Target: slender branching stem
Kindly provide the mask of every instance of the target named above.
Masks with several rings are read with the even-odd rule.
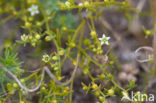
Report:
[[[43,69],[43,71],[40,82],[39,82],[38,86],[32,89],[30,89],[26,87],[23,85],[22,84],[19,79],[18,79],[16,75],[15,75],[7,69],[7,68],[0,64],[0,68],[2,69],[10,75],[17,83],[20,87],[22,89],[26,91],[27,92],[34,92],[39,89],[44,78],[45,71]]]

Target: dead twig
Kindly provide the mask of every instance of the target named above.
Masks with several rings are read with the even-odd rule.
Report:
[[[9,93],[3,93],[5,94],[0,95],[0,99],[1,98],[5,96],[9,95]]]
[[[135,57],[138,62],[142,63],[146,62],[151,61],[154,59],[152,58],[142,59],[142,60],[138,58],[139,54],[140,51],[143,50],[148,51],[152,53],[153,53],[153,48],[152,47],[144,46],[143,47],[139,47],[135,52]]]
[[[38,86],[32,89],[26,88],[28,87],[23,86],[19,79],[18,79],[16,75],[15,75],[7,69],[7,68],[0,64],[0,69],[2,69],[10,75],[17,83],[20,87],[22,89],[26,91],[27,92],[34,92],[39,89],[44,78],[45,71],[43,69],[43,71],[40,82],[39,82]]]
[[[40,82],[39,82],[38,86],[32,89],[26,88],[28,87],[23,86],[19,79],[18,79],[16,75],[15,75],[7,69],[7,68],[0,64],[0,68],[9,74],[17,83],[20,87],[22,89],[26,91],[27,92],[34,92],[38,90],[39,89],[44,78],[45,72],[46,71],[48,75],[49,75],[52,80],[54,80],[54,81],[56,84],[65,86],[69,84],[70,84],[70,82],[74,79],[77,69],[78,69],[79,59],[80,54],[78,52],[77,58],[77,62],[74,70],[71,77],[68,81],[64,83],[60,82],[48,68],[49,67],[44,66],[46,67],[43,67],[43,71]]]
[[[59,85],[63,85],[64,86],[69,85],[74,78],[77,70],[78,68],[79,60],[79,56],[80,54],[78,52],[76,66],[75,67],[71,77],[68,81],[63,83],[64,82],[60,82],[48,68],[49,67],[44,67],[43,69],[45,70],[52,80],[54,80],[55,83]]]

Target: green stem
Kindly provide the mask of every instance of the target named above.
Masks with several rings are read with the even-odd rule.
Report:
[[[86,52],[87,51],[85,51],[79,47],[77,47],[82,53],[83,54],[93,63],[100,67],[100,68],[104,68],[104,66],[100,64],[91,58]]]
[[[127,91],[125,89],[120,86],[112,79],[111,81],[115,86],[123,91]]]
[[[76,30],[73,36],[72,41],[76,41],[75,40],[81,30],[84,26],[85,25],[85,21],[83,20],[82,22]],[[64,62],[69,55],[70,53],[71,48],[69,47],[68,46],[67,51],[62,61],[61,66],[62,67]]]

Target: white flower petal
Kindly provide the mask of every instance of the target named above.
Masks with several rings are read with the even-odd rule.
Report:
[[[28,11],[31,12],[32,10],[32,8],[28,8]]]
[[[105,44],[108,45],[109,45],[108,39],[109,41],[110,37],[106,37],[104,33],[102,36],[102,38],[98,38],[100,42],[101,40],[101,45]]]
[[[80,6],[81,6],[84,4],[82,3],[77,4]]]
[[[103,39],[101,38],[97,38],[101,41]]]
[[[105,42],[101,42],[101,45],[105,44],[103,43]]]
[[[35,8],[37,6],[33,5],[32,4],[32,8]]]
[[[109,45],[109,42],[108,41],[104,44]]]
[[[31,12],[31,16],[34,16],[35,14],[35,12]]]
[[[110,38],[110,37],[106,37],[108,41]]]
[[[38,14],[39,12],[37,9],[36,13]]]
[[[38,6],[35,6],[35,9],[38,9]]]
[[[39,13],[38,6],[37,5],[33,5],[29,8],[28,9],[29,13],[30,11],[31,16],[35,16],[34,15]]]
[[[65,4],[67,7],[70,7],[70,2],[66,1]]]
[[[105,38],[106,37],[104,33],[102,37],[103,38]]]

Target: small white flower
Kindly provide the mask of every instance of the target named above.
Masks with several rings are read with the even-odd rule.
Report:
[[[26,42],[28,40],[28,36],[24,34],[21,36],[21,40],[24,42]]]
[[[43,55],[42,61],[46,63],[50,61],[50,58],[48,54],[44,54],[46,55]]]
[[[109,45],[108,39],[109,41],[110,37],[106,37],[104,33],[101,39],[100,37],[99,40],[101,41],[101,45],[105,44],[108,45]]]
[[[78,6],[81,6],[79,7],[83,6],[83,3],[79,3]]]
[[[33,5],[29,8],[28,9],[28,10],[31,14],[31,16],[35,16],[34,15],[39,13],[38,6],[37,5]]]
[[[65,5],[68,7],[70,7],[71,3],[67,1],[66,0]]]

